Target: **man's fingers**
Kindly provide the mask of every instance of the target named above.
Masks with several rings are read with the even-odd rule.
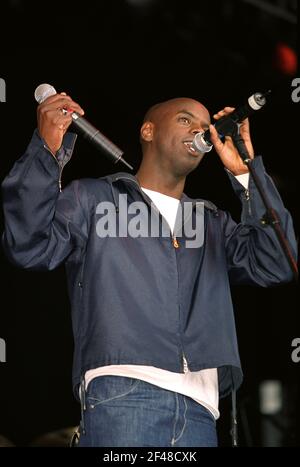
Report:
[[[66,95],[56,94],[55,96],[51,96],[44,101],[43,103],[38,106],[38,112],[44,113],[54,109],[58,110],[64,108],[69,110],[70,111],[74,111],[82,115],[84,114],[84,110],[74,101],[68,96]]]
[[[217,113],[213,115],[213,117],[216,121],[217,120],[227,115],[228,115],[234,111],[236,109],[233,107],[225,107],[225,108],[221,110]]]
[[[42,103],[43,104],[47,103],[48,104],[49,104],[58,100],[62,98],[62,96],[67,99],[71,99],[71,97],[69,96],[64,92],[60,93],[58,93],[50,96],[45,99]]]
[[[243,120],[240,125],[241,126],[241,130],[246,131],[248,131],[249,133],[250,129],[250,123],[248,118],[247,118]]]
[[[223,144],[219,137],[217,132],[214,126],[214,125],[211,124],[209,127],[211,137],[211,141],[216,149],[216,150],[220,149],[219,150],[223,147]]]
[[[65,97],[61,97],[52,102],[46,102],[40,105],[39,110],[42,114],[50,110],[54,110],[54,109],[58,110],[63,108],[68,109],[72,109],[72,111],[75,111],[81,115],[85,114],[84,113],[83,109],[75,102],[70,98]]]
[[[66,115],[64,115],[61,111],[53,110],[52,111],[48,111],[47,116],[50,122],[54,125],[58,126],[63,125],[67,125],[71,123],[72,121],[72,117],[70,113]]]

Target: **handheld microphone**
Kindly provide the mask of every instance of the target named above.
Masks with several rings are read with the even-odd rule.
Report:
[[[99,149],[105,152],[108,158],[109,158],[115,163],[120,161],[124,164],[130,169],[133,170],[133,167],[125,161],[122,157],[123,151],[120,149],[90,123],[84,118],[75,112],[71,114],[72,118],[74,127],[88,140],[93,144]],[[49,97],[56,94],[56,91],[54,87],[48,84],[40,84],[36,89],[34,95],[36,101],[40,104]]]
[[[214,125],[218,133],[220,138],[224,137],[226,134],[227,127],[232,121],[238,123],[245,119],[249,116],[256,111],[261,109],[266,103],[266,96],[271,92],[270,90],[263,94],[258,92],[254,94],[249,97],[246,103],[236,109],[228,115],[223,117],[217,121]],[[209,152],[213,146],[211,142],[210,135],[210,131],[206,130],[205,132],[200,132],[196,134],[192,143],[193,148],[197,151],[202,153]]]

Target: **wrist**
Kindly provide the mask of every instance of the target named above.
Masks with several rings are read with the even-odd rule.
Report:
[[[247,174],[249,173],[248,167],[247,169],[246,166],[244,170],[233,171],[229,171],[233,174],[231,175],[237,176]]]

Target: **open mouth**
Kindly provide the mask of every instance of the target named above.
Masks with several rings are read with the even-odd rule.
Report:
[[[184,141],[183,143],[187,148],[189,153],[195,155],[193,156],[198,156],[200,153],[197,151],[195,149],[192,144],[192,141]]]

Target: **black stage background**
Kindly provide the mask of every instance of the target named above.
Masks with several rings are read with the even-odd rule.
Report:
[[[293,216],[298,235],[300,218],[297,201],[299,196],[299,176],[296,168],[299,156],[298,141],[299,104],[292,101],[292,81],[297,75],[296,54],[296,1],[218,1],[118,0],[91,2],[80,2],[80,6],[70,2],[31,2],[12,0],[1,2],[1,52],[0,77],[6,81],[6,102],[0,102],[1,132],[1,181],[26,148],[36,124],[36,104],[32,95],[38,83],[49,82],[59,91],[66,91],[84,108],[88,119],[125,151],[125,158],[137,169],[140,159],[138,132],[143,115],[149,106],[167,98],[183,96],[195,98],[204,103],[212,114],[227,105],[238,105],[254,92],[272,89],[273,93],[265,109],[252,117],[252,132],[256,154],[263,154],[265,166],[274,179],[287,206]],[[78,425],[80,412],[71,390],[72,342],[70,313],[63,266],[54,272],[42,273],[25,272],[10,265],[1,251],[1,294],[0,337],[6,345],[6,362],[0,362],[0,433],[17,446],[51,444],[49,435],[43,442],[35,440],[43,434]],[[235,287],[233,291],[240,350],[245,376],[244,384],[238,394],[240,443],[245,446],[300,446],[300,365],[291,361],[292,340],[300,336],[299,302],[297,286],[290,284],[271,289]],[[210,199],[221,208],[230,210],[235,219],[239,218],[240,207],[217,155],[212,151],[188,180],[185,191],[191,196]],[[72,162],[64,168],[63,184],[80,177],[99,177],[124,168],[115,166],[79,137]],[[282,408],[272,415],[261,414],[259,392],[265,380],[271,380],[280,385]],[[219,421],[220,445],[230,446],[229,429],[230,400],[221,401],[221,417]],[[52,439],[54,444],[59,444],[57,432]]]

